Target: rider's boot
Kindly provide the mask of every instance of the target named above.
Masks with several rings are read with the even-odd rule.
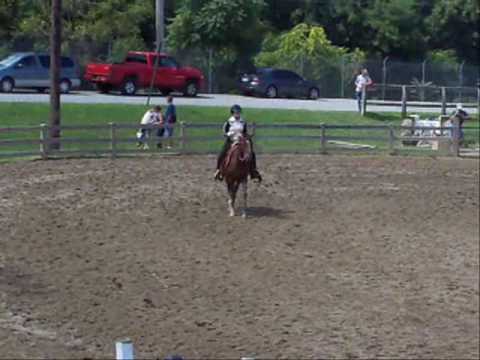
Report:
[[[224,179],[223,178],[221,174],[219,169],[216,169],[214,176],[214,180],[220,181]]]
[[[250,176],[252,180],[255,179],[260,183],[262,181],[262,177],[256,168],[252,168],[250,172]]]

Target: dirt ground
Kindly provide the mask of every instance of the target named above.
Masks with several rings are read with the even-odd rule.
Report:
[[[259,358],[438,358],[470,359],[479,358],[479,160],[471,159],[341,156],[259,156],[259,164],[265,179],[262,185],[249,184],[249,217],[245,220],[240,217],[228,218],[224,185],[211,181],[214,157],[205,156],[104,160],[92,159],[24,162],[0,164],[0,358],[113,358],[115,340],[130,338],[134,341],[136,357],[161,358],[178,353],[186,358],[239,359],[244,355]]]

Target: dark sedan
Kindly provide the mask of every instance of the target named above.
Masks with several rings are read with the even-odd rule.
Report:
[[[304,79],[299,75],[292,71],[288,70],[268,68],[258,68],[254,74],[244,74],[240,76],[239,83],[240,90],[243,94],[252,95],[265,96],[269,98],[284,97],[296,97],[312,99],[318,99],[320,95],[319,86],[313,82]]]

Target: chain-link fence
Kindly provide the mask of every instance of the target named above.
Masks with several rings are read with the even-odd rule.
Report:
[[[451,102],[476,102],[479,78],[479,66],[464,63],[458,64],[432,62],[428,60],[413,62],[399,62],[388,57],[381,59],[370,59],[362,63],[351,63],[345,57],[335,61],[327,58],[314,59],[315,61],[303,59],[293,59],[289,68],[307,79],[315,82],[319,85],[321,98],[350,98],[354,96],[354,80],[360,68],[367,67],[374,84],[369,90],[369,99],[400,101],[402,96],[402,86],[407,86],[408,97],[409,101],[442,101],[442,87],[446,88],[446,101]],[[190,49],[171,53],[181,65],[195,67],[201,70],[205,77],[205,85],[203,91],[209,93],[239,93],[238,80],[241,74],[253,71],[252,63],[239,60],[207,49]],[[77,62],[82,83],[81,89],[94,89],[94,87],[82,78],[86,65],[91,62],[120,62],[119,51],[113,51],[113,42],[109,45],[98,46],[90,43],[78,43],[64,47],[64,55],[70,56]],[[31,43],[17,43],[12,52],[2,47],[0,56],[4,57],[13,52],[30,50],[36,47]]]

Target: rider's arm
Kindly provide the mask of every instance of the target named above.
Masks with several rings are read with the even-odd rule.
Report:
[[[226,137],[228,133],[230,128],[230,123],[227,121],[226,121],[223,126],[224,137],[225,135]]]

